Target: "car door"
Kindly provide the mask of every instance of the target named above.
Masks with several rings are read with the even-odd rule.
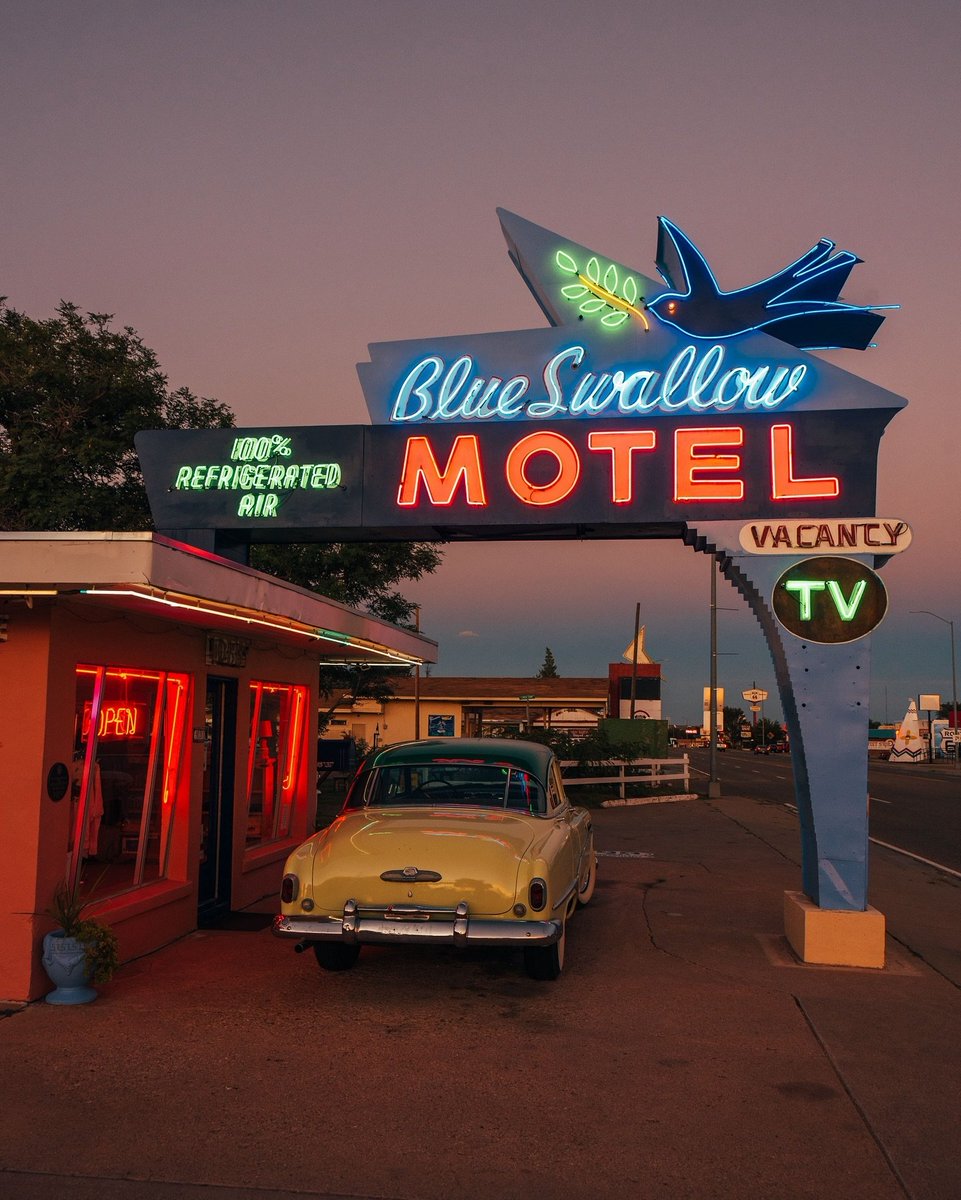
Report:
[[[567,800],[556,764],[552,764],[548,779],[547,795],[548,815],[554,827],[550,841],[552,848],[550,890],[555,904],[563,898],[569,897],[571,890],[576,887],[581,853],[582,836],[575,811]]]
[[[588,857],[591,841],[591,825],[590,816],[587,810],[571,805],[567,797],[559,767],[555,760],[551,768],[551,785],[549,789],[549,804],[551,793],[555,797],[557,806],[555,812],[566,824],[570,857],[571,878],[576,882],[584,879],[588,866]]]

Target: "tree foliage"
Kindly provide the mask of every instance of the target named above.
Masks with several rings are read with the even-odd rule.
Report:
[[[757,723],[753,739],[756,744],[772,744],[781,741],[785,736],[783,727],[778,721],[765,718]]]
[[[343,666],[323,666],[320,671],[319,691],[327,702],[327,707],[318,713],[318,731],[321,737],[326,730],[335,711],[341,707],[351,707],[358,699],[372,699],[382,703],[394,695],[393,681],[408,676],[410,672],[406,668],[395,669],[371,668],[364,666],[347,665]]]
[[[139,430],[226,427],[234,425],[232,410],[216,400],[197,397],[185,387],[172,392],[155,356],[132,327],[114,331],[110,314],[83,313],[73,304],[61,301],[55,317],[38,321],[8,306],[0,297],[0,528],[7,530],[129,530],[150,528],[150,515],[133,437]]]
[[[550,648],[546,646],[544,660],[541,667],[535,677],[538,678],[558,678],[559,674],[554,656]]]
[[[732,744],[736,746],[740,744],[742,738],[741,726],[748,720],[742,708],[733,706],[723,706],[723,720],[724,730]]]
[[[364,608],[374,616],[393,623],[412,625],[416,604],[401,595],[394,586],[402,580],[415,580],[435,570],[441,561],[441,553],[433,543],[418,542],[414,543],[331,543],[252,546],[251,561],[256,568],[319,592],[348,606]]]
[[[152,526],[134,435],[144,429],[228,428],[236,424],[230,407],[216,400],[197,397],[185,387],[172,391],[155,355],[130,325],[114,330],[111,314],[83,313],[75,304],[62,301],[54,317],[38,321],[12,308],[0,296],[0,530],[142,530]],[[431,543],[365,544],[267,545],[254,549],[253,566],[394,623],[410,623],[416,606],[397,592],[395,584],[436,570],[442,556]]]

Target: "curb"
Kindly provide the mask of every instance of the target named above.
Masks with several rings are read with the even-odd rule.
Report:
[[[660,796],[627,798],[623,799],[613,799],[602,801],[600,807],[615,807],[648,805],[690,800],[700,798],[694,793],[685,793]]]

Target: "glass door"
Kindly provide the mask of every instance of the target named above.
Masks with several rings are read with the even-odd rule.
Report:
[[[237,702],[237,684],[235,680],[208,676],[206,699],[203,790],[202,795],[202,831],[199,873],[198,920],[200,926],[213,924],[229,912],[232,863],[232,836],[234,797],[234,772]]]

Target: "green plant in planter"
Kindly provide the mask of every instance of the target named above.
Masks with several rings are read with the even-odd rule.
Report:
[[[109,927],[94,919],[84,919],[82,914],[90,904],[90,900],[81,899],[79,892],[79,882],[71,888],[65,880],[59,884],[54,894],[53,903],[45,912],[62,928],[64,937],[76,939],[84,948],[89,982],[93,984],[102,984],[109,981],[119,966],[119,944],[115,933]]]

